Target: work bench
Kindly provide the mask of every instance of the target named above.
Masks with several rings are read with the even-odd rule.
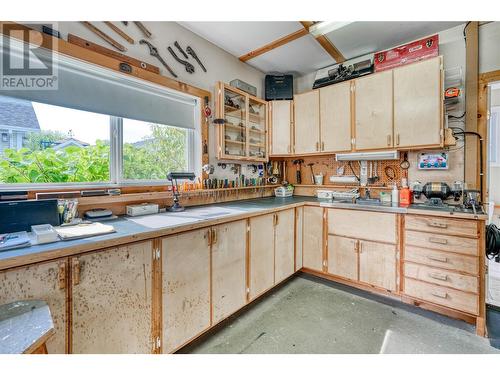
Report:
[[[120,218],[110,222],[116,229],[115,233],[84,239],[34,246],[0,253],[0,305],[17,300],[38,299],[48,301],[54,322],[55,334],[47,343],[49,353],[168,353],[176,351],[294,274],[300,271],[394,298],[476,324],[478,334],[484,334],[484,229],[486,217],[406,208],[319,202],[316,198],[296,196],[288,198],[266,198],[194,207],[181,214],[161,214],[139,218]]]

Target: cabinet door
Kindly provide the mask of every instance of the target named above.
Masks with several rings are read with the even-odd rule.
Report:
[[[147,354],[152,352],[152,334],[151,330],[152,304],[152,242],[149,241],[95,252],[72,258],[71,263],[73,268],[72,307],[72,352],[81,354],[134,353],[140,353]]]
[[[246,220],[237,221],[213,227],[214,238],[212,242],[212,300],[213,322],[217,323],[233,313],[246,304],[246,237],[247,229]]]
[[[218,83],[218,103],[216,116],[219,118],[224,118],[225,122],[217,127],[218,131],[218,157],[223,159],[240,158],[244,158],[248,156],[247,143],[248,132],[247,113],[247,105],[248,107],[247,95],[238,90],[232,89],[222,83]]]
[[[249,97],[248,122],[248,150],[249,160],[267,160],[267,117],[268,113],[267,102],[257,98]]]
[[[358,280],[358,252],[357,240],[349,238],[329,235],[328,238],[328,273],[338,276],[353,280]]]
[[[163,352],[172,352],[199,334],[210,326],[210,256],[209,235],[210,229],[201,229],[167,237],[162,240],[162,258],[163,284],[162,288],[163,298],[162,306],[163,312]]]
[[[359,281],[363,282],[392,291],[396,290],[396,249],[395,245],[385,244],[366,241],[360,241],[359,248]]]
[[[295,147],[294,149],[296,154],[319,152],[319,141],[320,137],[319,133],[320,129],[319,124],[319,91],[315,90],[294,96],[294,115]]]
[[[394,113],[395,143],[396,147],[411,147],[435,145],[440,145],[442,141],[443,111],[441,57],[431,59],[401,67],[394,70]]]
[[[53,321],[56,334],[47,341],[48,354],[63,354],[67,352],[66,347],[66,328],[67,324],[66,305],[65,268],[66,260],[62,260],[38,264],[0,272],[0,304],[4,304],[22,300],[27,300],[34,299],[46,301],[49,306]],[[61,275],[61,283],[58,281]]]
[[[320,89],[320,116],[321,152],[351,151],[351,82],[345,82]]]
[[[393,104],[392,71],[386,71],[355,80],[355,150],[364,150],[390,148],[393,144]]]
[[[274,214],[269,214],[256,217],[250,218],[249,265],[249,298],[253,299],[272,287],[274,284]]]
[[[304,206],[303,211],[303,267],[306,268],[318,271],[323,271],[323,208],[319,207]]]
[[[286,101],[273,101],[270,103],[271,121],[271,155],[287,155],[291,154],[291,111],[292,101]]]
[[[278,283],[290,276],[295,272],[295,249],[294,247],[295,243],[294,239],[295,225],[295,209],[289,209],[287,210],[276,213],[275,240],[275,283]]]
[[[295,272],[301,269],[303,265],[302,263],[303,259],[303,207],[298,207],[294,210],[296,210],[296,219],[295,242],[296,246],[295,259]]]

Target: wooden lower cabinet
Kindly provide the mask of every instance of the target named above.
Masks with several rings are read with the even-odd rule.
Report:
[[[294,247],[295,243],[294,239],[295,227],[295,213],[294,209],[289,209],[276,213],[277,220],[276,221],[274,238],[275,244],[275,283],[279,283],[294,273],[295,259],[294,261],[295,251]]]
[[[67,318],[66,309],[67,294],[66,285],[66,272],[67,258],[64,259],[31,265],[19,268],[4,271],[0,271],[0,304],[4,304],[21,300],[30,300],[34,299],[46,301],[49,306],[53,321],[55,330],[55,335],[48,339],[47,344],[48,354],[63,354],[67,352],[66,337]]]
[[[213,324],[217,323],[241,308],[246,304],[246,242],[247,226],[246,219],[234,222],[220,225],[212,228],[216,236],[212,241],[212,253],[211,257],[212,261],[212,308]]]
[[[302,263],[303,259],[303,207],[298,207],[295,209],[296,219],[295,242],[295,246],[296,250],[295,253],[295,272],[301,269],[303,265]]]
[[[359,240],[359,281],[391,291],[396,291],[397,287],[396,279],[397,277],[397,269],[396,246],[392,244],[388,244]]]
[[[305,206],[303,210],[303,267],[306,268],[317,271],[323,271],[323,208],[319,207]]]
[[[264,215],[250,218],[249,223],[250,227],[249,250],[249,299],[252,300],[269,289],[274,285],[274,222],[275,218],[274,214]]]
[[[328,235],[328,253],[327,272],[333,275],[338,276],[352,280],[358,280],[358,245],[357,240],[349,238],[332,235]]]
[[[170,236],[162,239],[162,269],[163,275],[162,279],[163,343],[163,352],[167,353],[175,350],[210,327],[210,247],[209,243],[210,235],[210,227]]]
[[[98,354],[115,353],[152,353],[151,325],[152,313],[152,240],[120,247],[94,252],[71,258],[72,278],[72,353]]]

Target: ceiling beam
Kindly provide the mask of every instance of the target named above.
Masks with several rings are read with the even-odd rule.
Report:
[[[318,41],[318,42],[329,55],[333,58],[334,58],[337,63],[343,62],[346,60],[344,56],[342,54],[328,38],[323,35],[320,35],[314,38]],[[309,31],[309,27],[313,25],[314,23],[310,21],[300,21],[304,28],[308,33]]]
[[[309,34],[308,30],[304,28],[305,29],[300,29],[294,32],[276,40],[255,50],[248,53],[239,57],[239,61],[245,62],[251,59],[284,45],[304,36]]]

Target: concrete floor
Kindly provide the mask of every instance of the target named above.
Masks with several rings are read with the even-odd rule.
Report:
[[[272,354],[293,353],[434,353],[493,353],[500,354],[500,350],[491,347],[488,340],[475,335],[473,326],[429,312],[383,297],[376,296],[334,283],[322,280],[309,276],[301,275],[290,280],[277,290],[272,292],[223,324],[223,327],[215,329],[180,351],[182,353],[268,353]]]

